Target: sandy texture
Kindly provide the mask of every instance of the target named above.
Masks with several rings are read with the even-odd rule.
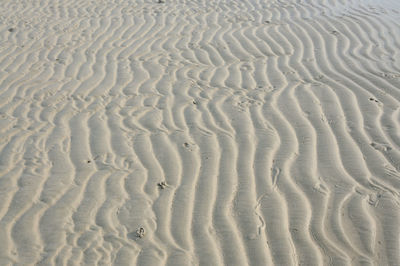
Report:
[[[365,0],[165,0],[165,4],[154,0],[1,0],[0,8],[0,265],[360,265],[400,265],[400,3],[396,0],[369,1]]]

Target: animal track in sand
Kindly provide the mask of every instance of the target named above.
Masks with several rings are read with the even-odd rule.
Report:
[[[166,181],[161,181],[163,182],[159,182],[157,185],[160,189],[164,189],[169,186],[167,185]]]
[[[387,72],[389,73],[381,73],[381,75],[383,78],[390,79],[400,78],[400,73],[393,73]]]
[[[183,144],[183,147],[187,149],[189,151],[193,151],[195,147],[195,144],[190,143],[186,142]]]
[[[369,98],[370,101],[374,101],[374,102],[378,103],[379,101],[371,97],[372,98]]]
[[[375,149],[379,151],[381,151],[386,152],[392,150],[392,148],[390,146],[378,143],[372,142],[370,145]]]
[[[136,232],[136,236],[139,238],[143,238],[145,235],[145,229],[142,227],[141,227],[137,229]]]

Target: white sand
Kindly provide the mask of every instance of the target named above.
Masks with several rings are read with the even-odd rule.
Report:
[[[167,0],[163,3],[152,0],[1,0],[0,8],[0,265],[344,265],[400,265],[400,3],[396,0]]]

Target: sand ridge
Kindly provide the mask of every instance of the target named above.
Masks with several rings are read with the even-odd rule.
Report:
[[[220,1],[154,0],[48,1],[7,0],[0,3],[0,181],[0,265],[400,265],[400,107],[400,6],[396,1],[334,0],[277,1],[273,0]]]

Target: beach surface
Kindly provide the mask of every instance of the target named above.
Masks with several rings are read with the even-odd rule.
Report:
[[[0,265],[166,265],[170,266],[191,265],[306,265],[400,265],[400,1],[394,0],[144,0],[1,0],[0,5]]]

